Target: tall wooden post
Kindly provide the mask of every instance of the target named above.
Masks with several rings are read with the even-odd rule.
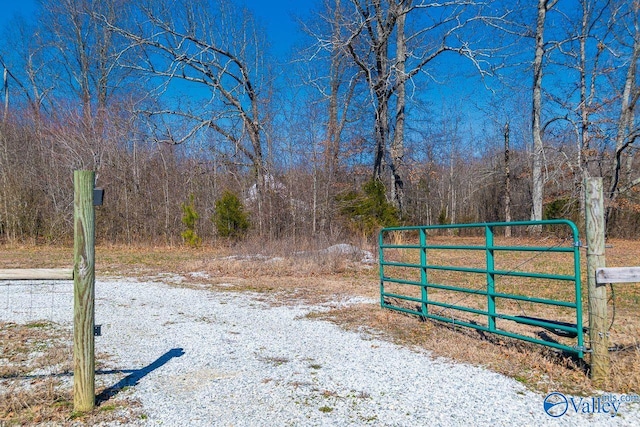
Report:
[[[606,385],[609,374],[608,335],[607,326],[607,300],[606,285],[596,283],[596,269],[605,267],[605,243],[604,239],[605,231],[603,199],[603,185],[602,178],[586,178],[584,182],[585,192],[585,208],[587,253],[588,300],[591,349],[591,378],[594,384],[599,387]]]
[[[95,272],[95,228],[93,198],[93,192],[95,175],[93,171],[74,171],[74,344],[74,411],[83,412],[91,411],[95,404],[94,324]]]

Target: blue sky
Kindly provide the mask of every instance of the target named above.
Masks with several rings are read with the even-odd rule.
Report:
[[[295,20],[298,17],[308,14],[313,5],[320,2],[314,0],[240,0],[240,3],[244,3],[249,9],[253,11],[259,22],[266,27],[271,42],[275,53],[281,56],[286,55],[295,42],[297,27]]]
[[[0,0],[0,27],[3,27],[17,14],[27,17],[32,16],[35,12],[38,5],[37,0]]]
[[[248,9],[252,10],[258,20],[267,30],[274,52],[281,57],[286,56],[295,41],[295,33],[297,29],[296,17],[306,15],[317,1],[313,0],[239,0],[238,3],[246,5]],[[39,0],[0,0],[0,28],[4,28],[16,14],[27,18],[34,15],[39,7]]]
[[[253,12],[258,24],[266,29],[272,52],[281,61],[286,61],[289,57],[291,50],[300,37],[299,26],[296,20],[300,18],[308,18],[312,9],[318,9],[323,0],[231,0],[239,5],[243,5]],[[441,109],[440,105],[447,105],[447,108],[457,109],[464,105],[469,105],[470,100],[481,103],[488,94],[475,76],[466,78],[456,83],[452,79],[444,78],[440,84],[429,81],[422,82],[416,89],[419,95],[432,101],[438,113]],[[28,19],[37,13],[41,0],[0,0],[0,30],[5,29],[14,16],[19,15]],[[463,68],[467,66],[466,62],[462,61],[454,55],[446,55],[437,61],[437,67],[449,70]],[[481,121],[477,113],[473,120],[476,123]],[[469,114],[469,110],[477,111],[472,108],[465,108]]]

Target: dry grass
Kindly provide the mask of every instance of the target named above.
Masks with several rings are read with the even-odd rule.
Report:
[[[70,331],[50,322],[37,321],[23,325],[4,322],[0,323],[0,425],[40,425],[45,424],[68,425],[84,425],[112,421],[126,422],[139,415],[139,405],[133,400],[114,399],[102,402],[92,413],[73,413],[72,374],[72,351]],[[101,354],[98,358],[104,361],[107,357]]]
[[[96,249],[98,277],[112,276],[135,277],[227,292],[250,292],[274,304],[312,304],[329,303],[355,296],[379,299],[378,267],[361,263],[359,256],[321,253],[314,247],[300,248],[283,244],[269,247],[250,244],[232,248],[136,247],[100,246]],[[435,355],[488,368],[515,378],[535,390],[544,392],[554,390],[587,395],[595,391],[588,377],[588,356],[585,363],[543,347],[462,328],[454,328],[432,321],[422,322],[414,317],[382,309],[376,304],[360,304],[311,315],[356,330],[365,329],[376,335],[403,345],[429,350]],[[612,353],[612,374],[605,390],[623,393],[640,393],[640,353],[638,349],[640,288],[639,284],[615,285],[615,306],[610,302],[610,318],[615,311],[615,321],[610,331],[612,343],[624,350]],[[18,398],[27,409],[3,399],[0,403],[0,421],[30,424],[41,418],[71,423],[72,417],[68,394],[59,392],[65,388],[54,378],[44,382],[38,392]],[[69,265],[71,249],[43,247],[0,247],[0,268],[25,266],[62,267]],[[21,335],[6,334],[2,340],[3,346],[18,346],[9,351],[15,359],[10,364],[3,358],[0,367],[3,382],[11,375],[21,375],[33,368],[22,364],[36,363],[34,354],[20,349]],[[607,265],[612,266],[637,265],[640,254],[640,242],[615,240],[607,251]],[[466,252],[446,257],[448,265],[475,265],[483,254]],[[564,269],[554,258],[539,258],[534,267],[554,272]],[[500,260],[504,268],[525,268],[516,256]],[[506,291],[522,290],[525,284],[518,280],[498,284]],[[549,284],[538,289],[544,296],[553,297],[556,293]],[[456,242],[471,243],[475,238],[458,236]],[[40,328],[30,328],[35,334],[33,342],[39,341]],[[43,415],[32,408],[47,408],[49,415]],[[111,410],[106,415],[120,414],[121,410]],[[88,417],[104,416],[99,410]],[[458,280],[444,275],[443,280]],[[534,313],[542,317],[552,313]],[[365,247],[368,251],[376,252],[375,248]],[[15,329],[2,326],[2,331]],[[109,408],[114,403],[104,402]]]
[[[52,323],[46,322],[32,322],[25,325],[19,325],[11,323],[0,322],[0,345],[2,352],[0,370],[0,378],[12,378],[25,375],[34,370],[45,368],[53,364],[58,365],[61,373],[70,372],[71,349],[64,341],[63,337],[69,334]]]

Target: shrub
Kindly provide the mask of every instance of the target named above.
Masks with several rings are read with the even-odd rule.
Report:
[[[398,210],[390,203],[386,200],[384,184],[380,180],[374,179],[367,182],[363,187],[363,194],[355,192],[350,192],[338,200],[341,206],[341,213],[349,219],[353,228],[368,235],[372,235],[378,228],[395,226],[399,225],[400,220]]]
[[[451,219],[448,217],[447,212],[445,208],[442,208],[439,214],[438,219],[438,224],[441,225],[451,224]]]
[[[241,202],[237,196],[229,191],[225,191],[220,199],[215,202],[215,212],[212,218],[217,230],[219,236],[227,238],[238,239],[243,238],[250,225],[247,215]]]
[[[579,204],[577,200],[568,198],[559,198],[545,204],[543,212],[543,219],[570,219],[575,221],[579,216]]]
[[[192,193],[189,198],[189,203],[184,202],[181,206],[183,211],[182,222],[186,229],[181,234],[181,235],[186,245],[193,247],[197,247],[201,244],[202,240],[197,234],[195,227],[196,227],[196,223],[199,218],[199,214],[197,212],[195,207],[194,196]]]

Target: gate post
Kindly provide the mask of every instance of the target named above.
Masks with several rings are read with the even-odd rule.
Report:
[[[95,405],[94,323],[95,275],[95,217],[93,201],[93,194],[95,175],[93,171],[74,171],[74,340],[73,344],[74,354],[74,411],[81,412],[91,411]]]
[[[421,283],[421,313],[425,321],[428,314],[428,290],[427,286],[428,282],[427,263],[427,233],[424,228],[420,228],[419,232],[420,254],[420,263],[421,267],[420,271]]]
[[[495,267],[493,245],[494,247],[494,237],[493,228],[490,226],[485,226],[485,245],[487,290],[487,297],[488,325],[489,330],[493,333],[496,329],[496,318],[495,293],[495,275],[494,271]]]
[[[605,385],[609,376],[609,364],[607,318],[607,300],[606,285],[596,283],[596,269],[605,267],[605,243],[604,239],[605,231],[603,199],[603,185],[602,178],[585,178],[584,182],[585,194],[585,206],[587,257],[588,298],[589,320],[589,329],[591,345],[591,377],[593,384],[599,387]]]

